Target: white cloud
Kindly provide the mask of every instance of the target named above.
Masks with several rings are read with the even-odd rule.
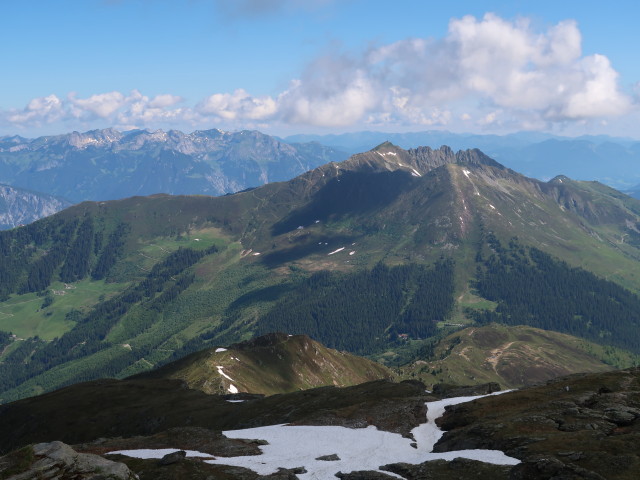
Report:
[[[149,107],[154,108],[164,108],[172,106],[185,100],[182,97],[174,95],[168,94],[161,94],[153,98],[149,103]]]
[[[286,123],[322,126],[349,126],[361,120],[365,114],[377,104],[376,91],[375,87],[363,72],[355,71],[352,78],[339,88],[331,89],[299,81],[292,81],[290,88],[278,97],[278,103],[281,110],[281,117]]]
[[[376,125],[419,125],[434,126],[475,124],[483,128],[539,129],[624,115],[633,109],[638,100],[639,86],[634,99],[620,89],[617,73],[605,55],[582,55],[580,30],[573,20],[561,22],[543,31],[535,30],[527,19],[505,20],[491,13],[481,18],[468,16],[450,21],[447,34],[441,39],[413,38],[370,48],[359,53],[332,52],[314,59],[281,94],[256,96],[242,89],[212,94],[191,106],[179,106],[185,99],[172,94],[163,94],[150,98],[135,90],[127,94],[115,91],[78,98],[73,92],[63,101],[55,95],[34,99],[22,110],[0,111],[0,120],[13,125],[38,125],[60,121],[89,123],[101,121],[113,124],[146,127],[186,125],[243,128],[270,125],[337,127]],[[296,0],[277,0],[262,2],[248,0],[233,5],[243,10],[291,8],[307,8]]]
[[[276,101],[269,96],[259,97],[253,97],[242,89],[237,89],[231,94],[228,93],[211,95],[199,103],[196,108],[197,112],[206,116],[209,115],[225,120],[241,120],[243,119],[256,120],[267,118],[272,116],[276,113],[277,107]]]
[[[57,96],[52,94],[46,97],[33,98],[22,111],[12,110],[6,112],[5,116],[9,123],[20,125],[28,124],[37,125],[48,123],[52,123],[57,121],[64,117],[64,113],[63,102]]]
[[[92,114],[101,118],[107,118],[122,107],[127,102],[127,98],[120,92],[115,91],[107,93],[93,95],[85,99],[77,99],[75,93],[69,94],[68,99],[71,105],[72,114],[78,117],[88,114]]]
[[[464,114],[463,120],[471,119],[470,107],[476,110],[474,116],[482,126],[510,123],[539,128],[556,122],[579,121],[626,114],[632,107],[632,99],[620,90],[617,74],[606,57],[600,55],[582,56],[580,31],[574,21],[561,22],[542,32],[534,31],[527,19],[508,21],[488,13],[481,20],[471,16],[451,20],[447,35],[441,40],[409,39],[371,49],[358,56],[339,54],[324,57],[310,64],[300,80],[278,98],[281,118],[290,123],[295,122],[321,126],[342,126],[371,121],[401,124],[448,125],[455,117],[453,111],[457,105],[461,108],[458,117]]]

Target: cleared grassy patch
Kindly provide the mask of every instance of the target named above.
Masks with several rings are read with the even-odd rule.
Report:
[[[49,306],[42,308],[46,298],[33,293],[13,296],[0,306],[0,330],[11,332],[21,338],[26,338],[38,336],[44,340],[51,340],[62,335],[73,327],[74,322],[66,318],[67,314],[73,310],[85,311],[100,301],[101,297],[107,298],[124,289],[127,284],[113,283],[107,283],[103,280],[93,281],[87,279],[71,284],[65,284],[61,282],[54,282],[47,291],[53,300]]]

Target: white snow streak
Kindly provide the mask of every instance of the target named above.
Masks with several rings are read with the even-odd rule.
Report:
[[[227,349],[222,347],[215,349],[215,353],[219,353],[227,351]]]
[[[336,250],[329,253],[326,255],[332,255],[341,251],[345,249],[345,247],[341,247]]]
[[[231,381],[233,381],[234,380],[230,377],[225,373],[224,374],[223,368],[222,366],[218,366],[216,367],[217,369],[219,374]]]
[[[231,393],[238,393],[238,389],[232,384],[229,385],[228,391]]]

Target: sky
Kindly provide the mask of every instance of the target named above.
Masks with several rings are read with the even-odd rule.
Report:
[[[3,2],[0,35],[0,135],[36,136],[111,127],[123,130],[138,128],[191,131],[215,128],[230,130],[254,129],[281,136],[298,133],[337,133],[367,130],[395,132],[434,130],[503,134],[520,131],[538,131],[570,136],[604,134],[640,139],[640,65],[635,49],[640,43],[640,5],[633,1],[461,0],[167,0],[27,0]]]

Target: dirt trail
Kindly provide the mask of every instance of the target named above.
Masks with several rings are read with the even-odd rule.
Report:
[[[490,355],[487,359],[487,362],[492,365],[493,370],[497,373],[497,365],[501,358],[504,354],[507,349],[516,342],[510,342],[503,345],[492,350],[491,349]]]

